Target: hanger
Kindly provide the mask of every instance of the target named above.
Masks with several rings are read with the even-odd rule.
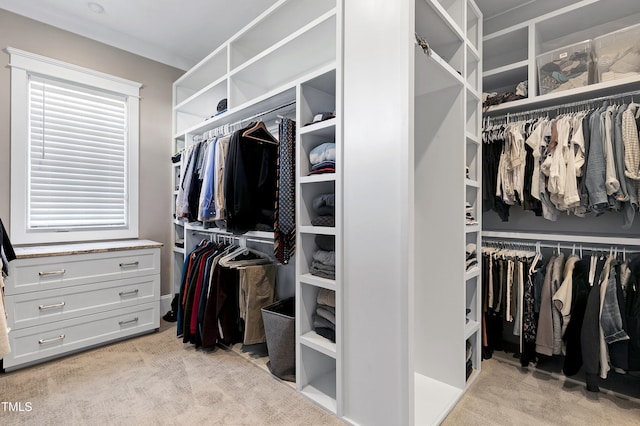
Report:
[[[244,131],[242,136],[246,138],[252,139],[260,142],[273,144],[278,145],[279,141],[268,131],[263,121],[257,121],[252,127]]]
[[[229,267],[255,265],[269,263],[273,263],[272,259],[266,254],[257,250],[245,247],[239,247],[220,258],[219,262],[222,266]],[[236,259],[241,256],[245,257],[251,255],[255,257],[247,259]]]

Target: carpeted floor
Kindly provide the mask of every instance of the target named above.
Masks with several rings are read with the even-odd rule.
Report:
[[[296,392],[290,384],[280,381],[237,353],[221,349],[211,352],[197,350],[176,338],[173,324],[163,323],[160,332],[128,340],[31,367],[0,375],[0,402],[15,402],[30,403],[31,411],[11,412],[0,405],[0,425],[226,425],[342,425],[342,422]],[[640,424],[640,404],[605,394],[587,394],[583,386],[561,381],[541,373],[531,371],[494,359],[482,362],[482,373],[444,422],[443,426],[544,425],[611,425],[620,426]]]
[[[640,404],[636,401],[632,401],[608,394],[587,392],[585,386],[554,378],[547,374],[527,369],[494,358],[482,362],[482,371],[480,375],[442,424],[444,426],[464,425],[469,426],[588,426],[595,425],[625,426],[640,425]]]
[[[211,352],[205,352],[184,344],[175,335],[175,326],[164,323],[160,332],[128,340],[9,373],[0,376],[0,401],[30,403],[32,411],[10,412],[0,407],[0,425],[198,425],[342,425],[342,422],[298,393],[288,384],[280,381],[234,352],[221,349]]]

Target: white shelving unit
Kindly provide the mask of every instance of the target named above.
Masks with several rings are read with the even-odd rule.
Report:
[[[481,275],[478,269],[465,272],[466,246],[471,243],[481,246],[481,225],[465,226],[465,205],[469,201],[479,222],[481,211],[481,152],[480,137],[482,78],[482,14],[472,0],[418,0],[391,5],[349,21],[350,13],[366,7],[365,0],[346,3],[344,103],[346,121],[344,128],[344,282],[344,355],[345,419],[355,424],[387,424],[432,425],[442,421],[480,372]],[[466,379],[466,340],[471,341],[473,373]],[[365,41],[376,49],[375,61],[359,51]],[[430,54],[414,43],[414,31],[429,43]],[[393,98],[392,108],[383,108],[386,97]],[[368,30],[373,24],[382,37]],[[468,324],[465,318],[465,309],[470,309]]]
[[[336,279],[331,280],[311,275],[309,269],[317,235],[335,237],[337,253],[340,257],[341,231],[340,203],[336,209],[336,226],[328,228],[311,225],[313,197],[324,192],[334,192],[337,200],[341,199],[340,167],[337,173],[310,176],[309,151],[322,142],[334,141],[341,146],[341,82],[339,69],[341,62],[342,4],[340,0],[280,0],[177,80],[173,89],[173,118],[174,148],[176,152],[193,144],[195,137],[215,129],[290,103],[289,114],[295,110],[297,125],[296,146],[297,240],[296,259],[287,266],[287,270],[297,264],[296,272],[291,274],[292,288],[296,295],[297,390],[332,412],[340,415],[341,383],[340,314],[342,284],[338,259]],[[175,238],[184,240],[184,248],[174,247],[174,291],[179,289],[185,253],[205,236],[229,234],[216,228],[205,228],[199,222],[187,223],[176,218],[173,222]],[[336,291],[337,338],[335,343],[315,333],[312,326],[318,290],[322,288]],[[273,241],[273,233],[252,231],[242,235],[245,241]],[[336,118],[305,126],[313,120],[316,113],[336,111]],[[180,165],[173,165],[174,185],[174,202],[180,180]],[[260,116],[269,128],[282,111]],[[227,112],[217,114],[217,104],[227,98]]]
[[[297,344],[297,388],[305,395],[330,411],[341,416],[341,335],[343,282],[341,276],[342,251],[341,246],[341,128],[340,75],[335,69],[301,83],[298,88],[298,121],[296,174],[297,178],[297,211],[298,229],[296,262],[297,268],[296,290],[297,298],[296,314]],[[336,292],[336,341],[332,342],[328,339],[317,334],[313,329],[313,319],[317,305],[317,295],[320,289],[327,289]],[[335,238],[336,275],[334,280],[313,275],[309,272],[313,254],[318,248],[315,241],[316,236],[329,236]],[[336,173],[308,175],[311,169],[309,154],[314,148],[325,142],[334,142],[336,146]],[[336,201],[335,212],[335,226],[330,227],[310,225],[314,216],[313,201],[318,195],[333,193]],[[308,125],[316,114],[336,111],[336,118]]]
[[[483,53],[484,68],[483,75],[485,92],[498,92],[513,91],[519,82],[528,81],[528,98],[491,107],[489,111],[515,112],[558,103],[568,99],[586,99],[599,93],[611,93],[611,88],[637,83],[637,78],[600,83],[566,91],[554,92],[539,97],[536,56],[578,42],[596,37],[640,22],[640,3],[626,0],[584,0],[578,1],[560,0],[552,2],[539,2],[519,8],[486,22],[485,29]]]

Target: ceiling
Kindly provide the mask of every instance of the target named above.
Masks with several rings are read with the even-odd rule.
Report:
[[[0,8],[40,21],[181,69],[187,70],[273,4],[278,0],[66,0],[0,0]],[[543,0],[475,0],[487,19],[521,6]]]

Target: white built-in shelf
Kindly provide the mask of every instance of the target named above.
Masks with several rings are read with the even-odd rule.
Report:
[[[468,94],[472,97],[474,101],[480,101],[481,99],[481,95],[471,84],[467,83],[467,90]]]
[[[259,239],[269,240],[273,240],[274,236],[273,232],[259,231],[249,231],[243,234],[234,234],[225,230],[216,227],[206,228],[196,223],[192,222],[193,223],[184,223],[185,230],[190,231],[195,231],[201,233],[205,233],[218,234],[223,236],[242,237],[249,237]]]
[[[310,348],[320,352],[330,357],[335,359],[337,352],[335,343],[322,336],[318,335],[315,331],[310,331],[300,336],[300,343]]]
[[[174,82],[175,94],[175,105],[180,104],[197,92],[204,88],[212,82],[221,78],[227,73],[227,45],[223,44],[202,60]]]
[[[329,411],[335,413],[337,410],[336,397],[335,399],[336,389],[336,380],[335,371],[332,373],[328,373],[321,377],[315,380],[310,384],[301,389],[301,393]]]
[[[470,321],[465,324],[465,340],[472,336],[472,335],[480,330],[480,322],[469,320]]]
[[[480,268],[478,267],[476,267],[468,271],[466,271],[465,276],[465,280],[467,281],[474,278],[478,277],[480,274]]]
[[[336,179],[335,173],[323,173],[325,174],[320,174],[305,176],[299,178],[299,182],[302,184],[310,184],[324,182],[334,182]]]
[[[465,231],[466,233],[470,233],[479,232],[480,230],[480,226],[477,224],[473,225],[465,225]]]
[[[310,124],[306,126],[302,124],[299,130],[300,135],[308,134],[313,133],[317,133],[321,135],[325,135],[329,136],[335,133],[334,128],[336,124],[336,117],[316,123]]]
[[[450,385],[430,378],[416,372],[414,376],[415,410],[415,425],[436,425],[441,423],[463,394],[463,390]]]
[[[300,282],[305,284],[323,288],[334,291],[338,289],[335,280],[325,278],[316,276],[309,273],[300,275]]]
[[[468,51],[470,54],[471,58],[475,61],[479,62],[481,58],[480,59],[480,54],[476,47],[470,44],[468,44],[467,47]]]
[[[178,195],[178,191],[173,191],[172,194],[174,195]]]
[[[214,115],[217,111],[217,105],[219,101],[227,97],[227,81],[226,75],[209,84],[202,89],[186,99],[182,102],[174,106],[174,110],[199,116],[206,115]]]
[[[200,134],[219,127],[226,124],[238,122],[243,119],[294,101],[295,99],[295,83],[291,83],[276,89],[234,108],[230,108],[224,113],[202,121],[194,125],[183,131],[183,133]]]
[[[514,112],[546,107],[568,102],[592,99],[596,97],[608,96],[616,93],[630,90],[634,90],[640,87],[640,75],[631,77],[594,84],[564,91],[554,92],[539,96],[531,97],[524,99],[492,106],[485,113],[490,115],[500,112]]]
[[[466,131],[465,134],[467,141],[480,145],[480,138],[476,135],[468,131]]]
[[[462,76],[445,61],[443,60],[434,52],[428,55],[418,46],[416,48],[415,95],[419,96],[446,89],[452,87],[464,87],[464,82]]]
[[[606,237],[582,235],[565,234],[545,233],[514,232],[504,231],[483,231],[483,237],[503,239],[511,239],[533,241],[542,241],[565,242],[580,244],[593,244],[614,245],[619,247],[624,246],[640,246],[640,238]]]
[[[317,226],[311,226],[305,225],[300,227],[300,232],[303,233],[308,234],[327,235],[331,235],[336,236],[336,231],[335,227]]]
[[[183,226],[187,223],[178,220],[174,218],[172,222],[176,225],[181,226]]]
[[[336,53],[336,11],[333,9],[300,30],[230,72],[230,90],[229,97],[230,107],[235,107],[259,96],[273,88],[284,84],[307,74],[312,71],[335,61]],[[293,62],[290,58],[297,58]]]
[[[298,0],[296,1],[279,1],[249,24],[229,40],[230,48],[230,68],[236,68],[291,35],[295,33],[318,17],[336,7],[336,1]]]
[[[476,180],[469,179],[465,179],[465,184],[468,188],[469,187],[479,188],[479,182]]]
[[[174,252],[177,253],[184,254],[185,252],[185,248],[181,247],[178,247],[174,246],[173,249]]]
[[[424,0],[430,4],[440,17],[441,21],[447,24],[450,30],[458,36],[461,41],[465,38],[462,30],[465,4],[461,1],[439,0]]]

